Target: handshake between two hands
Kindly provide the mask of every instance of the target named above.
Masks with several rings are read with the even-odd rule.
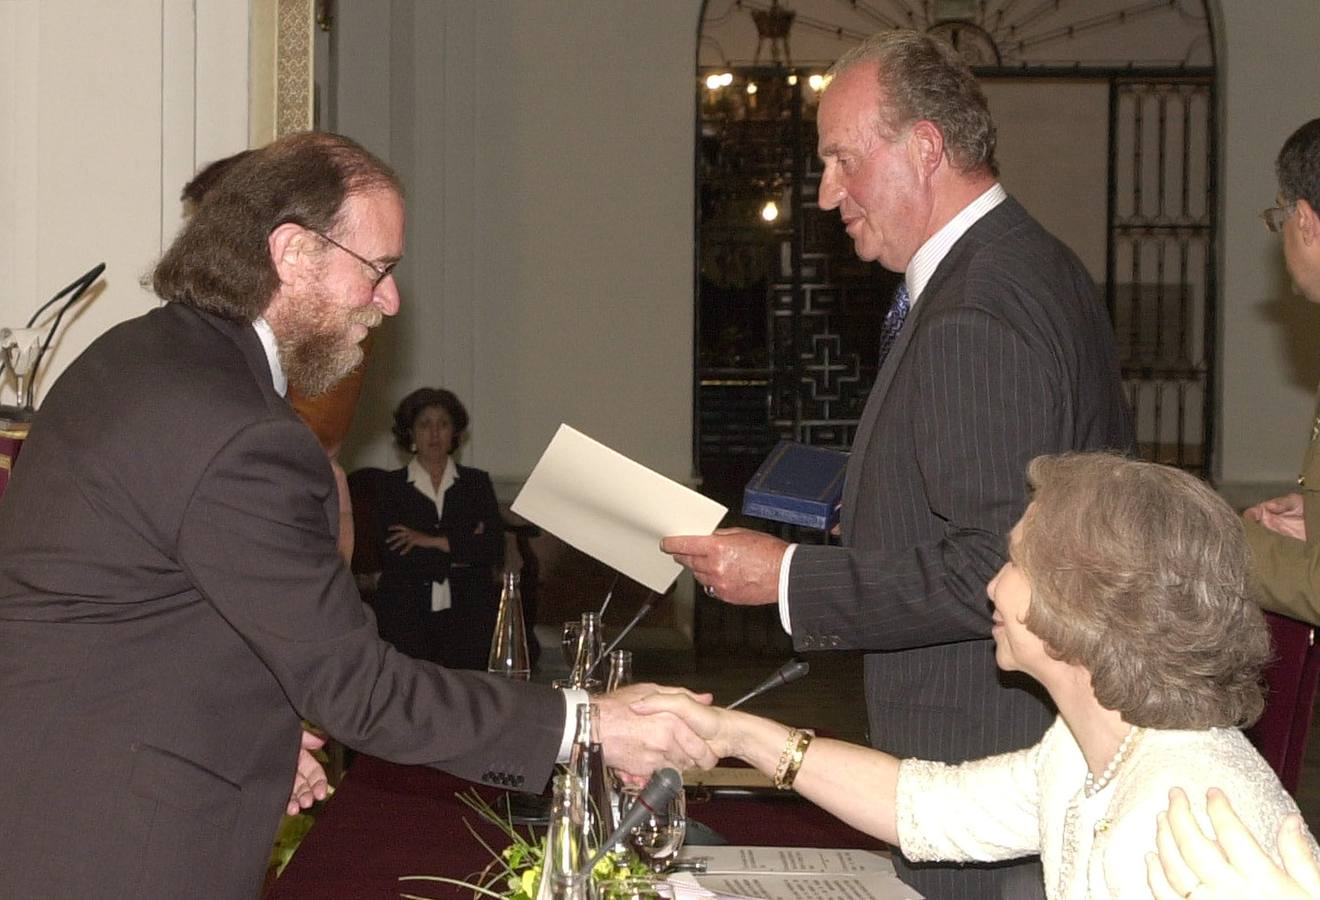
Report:
[[[723,723],[727,711],[711,706],[712,695],[695,693],[684,688],[643,683],[632,685],[595,699],[599,707],[603,749],[606,763],[631,780],[641,783],[656,769],[671,766],[681,771],[694,768],[709,769],[732,751]]]
[[[642,683],[632,685],[594,699],[599,706],[603,750],[606,763],[616,769],[626,780],[642,784],[655,770],[669,766],[681,771],[693,768],[710,769],[723,757],[733,752],[724,721],[727,711],[711,706],[712,695],[695,693],[682,688]],[[285,812],[294,815],[326,797],[329,789],[325,772],[311,752],[325,744],[322,738],[304,730],[293,788]]]

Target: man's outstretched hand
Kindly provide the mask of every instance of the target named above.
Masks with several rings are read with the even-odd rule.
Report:
[[[643,683],[631,685],[593,700],[599,706],[602,746],[606,763],[634,781],[643,781],[656,769],[669,766],[682,770],[697,767],[710,770],[716,763],[717,758],[702,738],[695,734],[683,720],[668,711],[647,716],[635,712],[630,706],[645,697],[658,693],[681,693],[700,703],[709,704],[712,698],[709,694],[696,694],[682,688]]]

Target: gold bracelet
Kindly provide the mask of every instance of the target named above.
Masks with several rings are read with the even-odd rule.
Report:
[[[780,790],[790,790],[800,768],[806,751],[814,737],[810,731],[793,728],[790,732],[780,757],[774,777],[774,786]]]

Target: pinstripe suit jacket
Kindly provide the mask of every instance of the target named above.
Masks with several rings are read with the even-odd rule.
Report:
[[[1131,424],[1122,393],[1111,325],[1091,279],[1078,259],[1009,197],[973,225],[949,251],[911,312],[871,391],[852,449],[843,496],[841,547],[799,545],[790,566],[788,592],[794,641],[797,649],[865,649],[867,698],[872,744],[896,755],[955,762],[1028,746],[1041,737],[1053,715],[1041,689],[1024,676],[1002,674],[996,669],[986,585],[1004,561],[1006,535],[1027,505],[1026,465],[1038,453],[1131,447]],[[929,897],[977,900],[1002,895],[994,873],[945,870],[902,873]]]

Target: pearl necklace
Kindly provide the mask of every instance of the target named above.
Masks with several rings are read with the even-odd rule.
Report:
[[[1135,726],[1129,726],[1115,753],[1106,766],[1098,779],[1094,777],[1088,767],[1084,784],[1084,795],[1089,798],[1100,792],[1109,785],[1126,756],[1138,731]]]

